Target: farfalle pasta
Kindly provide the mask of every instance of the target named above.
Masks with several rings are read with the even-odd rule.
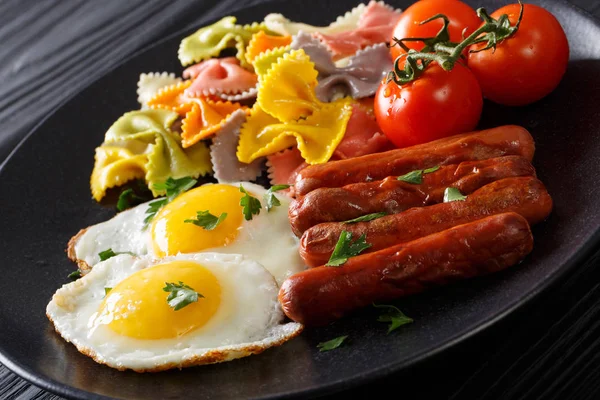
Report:
[[[386,44],[377,44],[358,51],[357,53],[346,60],[343,67],[338,67],[333,59],[333,54],[319,40],[304,32],[300,32],[295,36],[291,45],[291,49],[303,49],[315,65],[315,68],[318,72],[319,82],[314,90],[319,100],[328,102],[348,95],[356,99],[374,95],[381,81],[394,66]]]
[[[395,25],[400,15],[400,11],[396,10],[382,2],[371,1],[361,14],[358,21],[356,28],[340,32],[315,32],[314,35],[326,45],[333,54],[334,58],[338,59],[355,53],[359,50],[368,46],[380,43],[385,43],[390,40]]]
[[[216,102],[200,98],[193,101],[190,111],[187,112],[182,123],[182,131],[181,135],[183,148],[187,148],[196,144],[201,140],[209,137],[221,129],[225,123],[228,116],[234,112],[243,108],[239,103],[235,103],[218,101]]]
[[[238,60],[234,57],[223,58],[207,60],[189,67],[183,71],[183,77],[191,79],[192,83],[185,89],[184,94],[187,97],[199,98],[212,96],[216,96],[224,98],[236,96],[243,97],[246,99],[255,97],[256,93],[257,75],[241,67]]]
[[[202,28],[182,40],[178,53],[179,59],[182,65],[185,66],[219,56],[222,50],[233,47],[237,49],[236,57],[244,66],[248,66],[245,56],[246,47],[253,34],[266,29],[266,25],[256,23],[249,25],[236,25],[236,17],[228,16],[213,24]]]
[[[343,15],[336,18],[336,20],[327,26],[314,26],[303,23],[294,22],[285,17],[281,14],[276,13],[268,14],[264,20],[264,24],[268,29],[281,35],[295,35],[301,31],[312,33],[318,32],[331,34],[355,29],[358,25],[359,20],[366,7],[366,4],[360,4]]]
[[[126,113],[114,123],[106,133],[104,142],[96,149],[95,164],[90,183],[93,197],[100,202],[109,189],[120,186],[133,179],[144,179],[154,196],[162,195],[152,186],[169,178],[194,177],[212,173],[218,181],[227,182],[257,180],[265,167],[272,183],[287,183],[305,166],[379,151],[390,146],[388,140],[379,132],[372,113],[373,95],[381,81],[393,66],[384,38],[398,12],[380,1],[356,6],[327,26],[314,26],[290,20],[280,14],[268,14],[262,22],[241,26],[233,16],[225,17],[211,25],[203,27],[182,40],[178,52],[179,61],[186,68],[179,74],[168,72],[141,73],[137,87],[139,110]],[[235,56],[220,55],[226,49],[235,49]]]
[[[147,161],[145,165],[145,180],[155,196],[165,194],[154,187],[154,183],[161,183],[170,177],[177,178],[188,176],[197,177],[212,172],[208,147],[202,143],[185,150],[181,147],[179,135],[172,131],[171,126],[179,116],[177,112],[161,109],[152,109],[148,110],[134,111],[125,114],[114,123],[105,134],[105,140],[103,146],[117,144],[123,141],[135,141],[146,146]]]

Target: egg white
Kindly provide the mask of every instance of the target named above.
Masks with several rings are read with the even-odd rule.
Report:
[[[157,261],[148,256],[139,258],[128,255],[119,255],[97,264],[90,273],[76,281],[63,285],[54,295],[47,307],[47,316],[53,322],[57,332],[67,341],[73,343],[81,353],[88,355],[98,362],[120,370],[131,369],[140,372],[154,372],[168,369],[220,362],[259,353],[270,347],[278,345],[298,335],[302,329],[302,325],[294,322],[283,323],[284,315],[277,300],[278,286],[270,273],[258,263],[242,255],[211,253],[196,253],[166,257]],[[154,265],[177,260],[184,260],[197,262],[212,272],[221,286],[222,293],[220,305],[216,312],[206,324],[180,337],[164,339],[138,339],[120,335],[98,321],[97,315],[107,287],[113,287],[131,274]]]
[[[279,285],[288,277],[306,268],[298,253],[299,239],[292,233],[288,219],[288,210],[291,199],[283,193],[277,191],[276,196],[282,204],[267,212],[264,203],[259,215],[255,215],[250,221],[243,221],[235,240],[227,246],[207,249],[202,251],[230,254],[243,254],[257,261],[273,274]],[[144,221],[149,203],[144,203],[120,213],[110,220],[94,225],[83,230],[71,240],[68,251],[70,256],[85,271],[100,262],[99,253],[110,248],[115,252],[129,252],[139,256],[149,255],[155,257],[153,249],[150,228],[144,229]],[[263,203],[263,197],[267,190],[261,186],[247,182],[226,184],[237,187],[241,185]]]

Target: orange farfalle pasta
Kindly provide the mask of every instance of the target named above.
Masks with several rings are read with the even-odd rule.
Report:
[[[164,109],[177,112],[181,116],[185,116],[192,106],[189,99],[185,96],[184,91],[193,83],[189,79],[188,81],[180,82],[166,87],[159,90],[147,103],[150,108],[159,109]]]
[[[182,124],[182,146],[185,148],[189,147],[201,140],[209,137],[221,129],[230,114],[237,110],[246,108],[237,103],[225,102],[220,101],[216,102],[200,98],[193,100],[191,109],[186,114]]]
[[[266,34],[264,31],[260,31],[253,35],[246,49],[245,57],[248,62],[252,64],[255,58],[262,53],[268,50],[271,50],[280,47],[284,47],[292,43],[292,36],[275,36]]]

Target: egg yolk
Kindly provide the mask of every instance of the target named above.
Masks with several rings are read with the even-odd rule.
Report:
[[[96,319],[96,324],[105,324],[113,331],[121,335],[139,339],[163,339],[179,337],[206,324],[215,313],[220,305],[221,288],[217,279],[208,269],[197,263],[189,261],[175,261],[150,267],[132,274],[110,290],[101,304]],[[199,296],[198,300],[176,311],[168,303],[167,299],[170,293],[163,290],[167,282],[178,284],[180,281],[204,297]]]
[[[243,195],[236,186],[215,184],[202,186],[184,193],[162,208],[155,217],[152,226],[152,233],[153,248],[156,255],[160,257],[182,253],[198,252],[210,248],[226,246],[235,240],[243,217],[242,208],[239,204]],[[196,219],[198,211],[208,211],[217,217],[223,213],[227,213],[226,218],[216,227],[212,230],[207,230],[202,227],[183,221]]]

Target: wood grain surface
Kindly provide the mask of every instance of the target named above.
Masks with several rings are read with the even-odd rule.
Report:
[[[46,115],[61,103],[131,55],[169,34],[266,0],[196,0],[1,0],[0,5],[0,144],[0,163],[6,158],[18,142]],[[495,326],[471,338],[465,342],[409,370],[356,389],[351,393],[361,397],[392,396],[396,398],[414,396],[426,399],[600,399],[600,250],[560,283],[548,290],[527,306]],[[0,399],[61,399],[24,381],[0,365]],[[573,4],[600,18],[600,2],[596,0],[570,0]],[[339,393],[330,398],[347,398],[350,393]]]

